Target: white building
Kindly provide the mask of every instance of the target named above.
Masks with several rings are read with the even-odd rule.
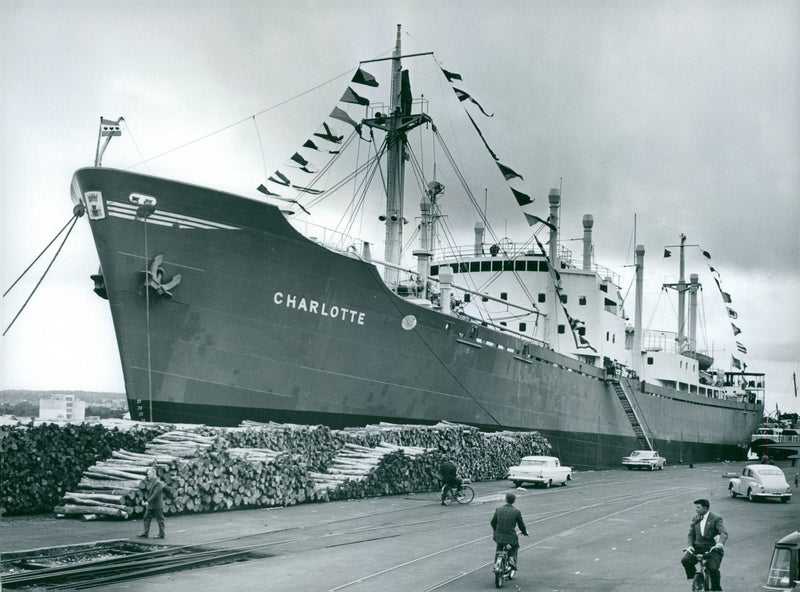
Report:
[[[81,400],[76,400],[74,395],[56,395],[47,399],[40,399],[39,410],[39,419],[46,420],[62,420],[83,421],[85,416],[85,402]]]

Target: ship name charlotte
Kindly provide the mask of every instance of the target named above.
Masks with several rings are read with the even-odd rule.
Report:
[[[328,307],[328,303],[302,297],[292,294],[278,291],[274,293],[273,300],[276,305],[284,305],[288,308],[328,317],[360,325],[364,325],[365,317],[365,313],[335,305]]]

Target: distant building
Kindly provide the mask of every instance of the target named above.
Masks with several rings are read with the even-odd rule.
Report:
[[[39,408],[39,419],[46,420],[60,420],[83,421],[85,416],[85,402],[81,400],[76,400],[74,395],[56,395],[47,399],[40,399]]]

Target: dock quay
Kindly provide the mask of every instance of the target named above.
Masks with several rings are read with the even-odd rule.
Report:
[[[712,512],[721,515],[730,534],[722,567],[722,587],[727,592],[761,590],[775,541],[800,528],[800,500],[793,480],[800,467],[792,467],[790,461],[779,461],[796,495],[789,503],[753,503],[727,495],[728,474],[741,472],[744,461],[668,466],[657,472],[614,470],[576,472],[568,486],[545,489],[528,486],[515,489],[509,481],[472,483],[477,497],[468,505],[441,506],[436,492],[380,497],[340,502],[303,504],[284,508],[168,516],[166,539],[137,539],[141,521],[85,521],[55,518],[51,515],[6,517],[0,523],[0,550],[6,571],[9,557],[32,556],[43,549],[114,542],[144,543],[146,548],[242,552],[233,562],[177,571],[172,570],[114,583],[99,584],[87,589],[163,592],[187,590],[229,591],[248,590],[382,592],[487,590],[494,587],[491,566],[494,548],[489,520],[507,491],[513,490],[531,536],[520,538],[519,573],[506,587],[519,591],[572,591],[625,592],[689,590],[680,562],[696,498],[709,498]],[[66,584],[48,589],[75,589]]]

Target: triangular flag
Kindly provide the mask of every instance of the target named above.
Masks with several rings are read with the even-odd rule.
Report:
[[[512,187],[509,187],[518,203],[519,207],[520,206],[528,205],[534,201],[526,194],[517,190]]]
[[[333,111],[330,113],[330,117],[338,120],[353,126],[359,134],[360,137],[361,133],[361,125],[352,119],[345,111],[338,107],[334,107]]]
[[[498,167],[506,180],[507,181],[515,177],[517,177],[524,181],[522,176],[509,167],[499,162],[497,162]]]
[[[453,89],[457,96],[460,102],[461,101],[469,100],[473,103],[480,109],[482,113],[488,117],[493,117],[493,114],[488,114],[478,102],[470,95],[464,91],[453,86]]]
[[[257,190],[268,196],[279,197],[281,197],[277,194],[271,192],[262,184],[260,184],[257,188]]]
[[[445,69],[440,67],[441,70],[448,81],[448,82],[452,82],[454,80],[462,80],[462,76],[460,74],[448,71]]]
[[[671,257],[671,251],[667,250],[669,249],[664,249],[663,257],[666,258]]]
[[[268,180],[288,187],[292,184],[289,179],[279,171],[276,170],[273,175],[268,178]]]
[[[343,139],[343,136],[337,136],[332,133],[327,123],[323,122],[323,126],[325,131],[324,133],[315,132],[314,136],[318,137],[337,144],[341,143]]]
[[[368,99],[359,95],[349,87],[348,87],[340,99],[343,102],[368,106],[370,102]]]
[[[484,137],[482,132],[477,125],[469,113],[465,109],[465,112],[472,123],[488,151],[495,161],[498,161],[499,159],[492,149],[490,147]]]
[[[531,227],[536,224],[543,224],[551,229],[555,231],[556,227],[549,222],[542,219],[534,215],[528,213],[524,213],[525,217]]]
[[[352,80],[352,82],[372,87],[378,87],[379,83],[376,81],[375,77],[370,74],[359,68],[356,72]]]
[[[302,166],[306,166],[309,164],[308,162],[303,156],[296,152],[291,158],[292,161],[296,162]]]

